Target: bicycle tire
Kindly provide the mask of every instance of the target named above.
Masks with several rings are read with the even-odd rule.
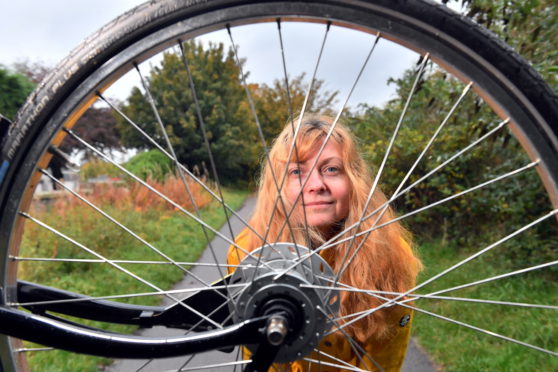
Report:
[[[476,93],[490,105],[499,116],[512,118],[510,126],[531,160],[541,160],[537,170],[553,205],[558,207],[558,161],[556,151],[558,147],[558,98],[528,63],[493,35],[476,24],[438,4],[420,1],[311,1],[307,2],[289,1],[280,2],[215,0],[211,1],[166,1],[146,3],[119,17],[88,38],[57,66],[32,94],[19,112],[2,144],[0,182],[0,258],[4,264],[2,274],[4,303],[16,302],[13,295],[18,265],[9,258],[17,254],[23,228],[19,212],[28,209],[38,178],[37,167],[44,168],[49,161],[48,146],[60,144],[62,127],[71,128],[87,107],[92,105],[95,92],[103,90],[128,69],[159,52],[179,38],[213,30],[218,26],[244,24],[254,19],[273,20],[277,18],[307,18],[320,22],[381,32],[383,36],[422,54],[429,53],[437,64],[463,81],[473,81]],[[3,336],[0,342],[3,367],[7,371],[25,369],[25,362],[16,357],[10,340]]]

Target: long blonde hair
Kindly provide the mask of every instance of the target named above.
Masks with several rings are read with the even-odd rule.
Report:
[[[287,214],[292,208],[282,190],[280,202],[278,188],[289,162],[305,161],[315,152],[316,146],[322,144],[332,126],[332,118],[321,116],[307,116],[302,121],[295,143],[296,151],[292,151],[293,141],[293,126],[289,123],[275,140],[269,154],[269,161],[264,161],[260,178],[257,202],[250,224],[260,236],[265,237],[267,242],[291,241],[314,248],[325,240],[318,230],[304,226],[304,218],[300,208],[294,208],[294,212],[289,218],[289,227],[285,226]],[[349,241],[321,251],[321,255],[331,266],[337,274],[345,264],[341,260],[347,253],[350,258],[357,247],[363,244],[352,262],[342,273],[340,282],[356,288],[394,292],[405,292],[415,285],[417,275],[421,267],[420,262],[411,249],[411,236],[399,223],[392,223],[374,231],[368,236],[357,237],[353,243]],[[356,142],[346,127],[340,123],[336,123],[329,141],[335,141],[340,145],[344,169],[350,181],[351,189],[349,198],[350,204],[348,215],[340,224],[339,228],[351,226],[359,221],[363,215],[371,213],[387,201],[381,190],[376,189],[365,213],[366,202],[371,188],[373,179],[370,171],[358,150]],[[382,309],[348,326],[346,331],[359,341],[364,342],[372,337],[380,339],[390,334],[390,309]],[[380,306],[382,301],[369,295],[361,293],[342,291],[341,296],[340,317]],[[252,251],[265,243],[251,231],[248,245],[244,249]],[[373,227],[377,217],[373,216],[362,222],[358,231],[363,231]],[[388,207],[378,224],[382,224],[395,218],[393,211]],[[303,203],[298,200],[297,207]],[[353,230],[349,233],[357,233]]]

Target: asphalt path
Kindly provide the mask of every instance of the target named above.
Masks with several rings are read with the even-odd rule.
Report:
[[[207,366],[202,371],[233,371],[234,367],[230,365],[217,367],[217,365],[236,360],[237,351],[236,349],[231,353],[215,351],[195,355],[191,359],[183,357],[152,360],[117,360],[110,366],[105,369],[106,372],[128,372],[132,371],[155,372],[178,371],[187,363],[186,370],[200,370],[196,367]],[[437,370],[428,357],[412,339],[402,370],[404,372],[433,372]],[[178,336],[183,335],[185,331],[169,329],[162,327],[155,327],[150,329],[142,329],[136,334],[147,337]],[[218,269],[214,267],[195,266],[192,270],[194,274],[207,282],[213,282],[221,277]],[[229,244],[223,238],[217,237],[210,243],[219,262],[225,262]],[[190,276],[185,276],[183,280],[176,284],[172,289],[180,289],[197,287],[201,284]],[[247,220],[255,204],[255,198],[249,198],[238,212],[241,217]],[[238,234],[244,226],[238,218],[232,217],[230,222],[234,235]],[[214,262],[213,254],[208,247],[202,255],[199,262]],[[231,238],[228,224],[224,224],[220,231],[223,235]],[[216,367],[206,368],[212,365]],[[241,367],[235,370],[240,371]]]

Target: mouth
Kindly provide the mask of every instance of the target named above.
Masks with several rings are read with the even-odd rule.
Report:
[[[305,207],[313,207],[328,206],[333,204],[335,202],[331,201],[316,201],[314,202],[309,202],[304,204]]]

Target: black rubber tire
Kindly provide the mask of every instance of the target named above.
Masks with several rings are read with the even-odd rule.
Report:
[[[8,266],[10,247],[18,237],[14,234],[18,213],[35,187],[30,181],[51,140],[68,118],[107,78],[103,70],[114,57],[135,43],[185,19],[208,19],[210,29],[214,23],[241,22],[244,17],[291,15],[329,17],[341,23],[358,24],[403,39],[416,50],[428,52],[448,70],[460,72],[458,76],[477,82],[480,95],[488,101],[495,102],[501,116],[508,116],[517,124],[518,136],[531,157],[542,159],[543,181],[554,204],[557,205],[558,161],[556,154],[558,147],[558,98],[528,63],[492,34],[464,17],[450,11],[442,5],[427,1],[395,0],[360,0],[287,1],[277,2],[245,0],[182,1],[181,0],[147,2],[119,17],[88,38],[57,66],[32,94],[18,114],[6,137],[2,140],[0,166],[0,259],[3,264],[2,275],[2,300],[6,302],[13,297],[14,274]],[[9,353],[8,341],[1,337],[2,362],[6,370],[15,369]],[[232,19],[221,19],[221,15]]]

